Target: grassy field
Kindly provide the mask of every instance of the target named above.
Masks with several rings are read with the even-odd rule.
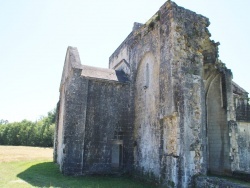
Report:
[[[49,148],[27,147],[19,146],[0,146],[0,188],[19,188],[42,187],[47,187],[78,188],[82,187],[87,188],[137,188],[153,187],[138,181],[135,181],[129,178],[123,177],[72,177],[64,176],[60,173],[57,165],[52,162],[52,156],[53,150]]]

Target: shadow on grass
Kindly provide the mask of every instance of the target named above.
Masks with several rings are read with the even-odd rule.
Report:
[[[139,181],[135,181],[127,177],[119,177],[97,176],[87,176],[83,177],[65,176],[60,173],[59,168],[55,163],[51,162],[43,162],[45,163],[40,163],[32,166],[23,172],[16,176],[27,182],[33,186],[40,187],[49,187],[76,188],[82,187],[91,188],[113,188],[111,187],[120,188],[129,188],[152,187]]]

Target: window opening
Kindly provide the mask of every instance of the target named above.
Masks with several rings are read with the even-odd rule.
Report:
[[[143,88],[146,89],[149,87],[149,65],[147,62],[146,67],[145,79],[145,83]]]

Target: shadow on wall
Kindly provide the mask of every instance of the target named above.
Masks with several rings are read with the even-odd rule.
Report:
[[[93,188],[98,187],[102,188],[119,187],[127,187],[142,188],[149,187],[147,188],[153,187],[141,182],[132,180],[128,177],[124,177],[92,176],[78,177],[74,176],[65,176],[60,173],[58,165],[52,162],[45,162],[32,166],[23,172],[17,175],[17,177],[27,182],[32,186],[37,187],[63,187],[67,188],[68,187],[74,188],[84,187]]]

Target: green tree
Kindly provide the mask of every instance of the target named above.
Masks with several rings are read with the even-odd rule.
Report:
[[[48,112],[47,116],[43,117],[39,120],[35,122],[24,120],[20,122],[9,123],[4,120],[0,122],[0,144],[3,145],[20,145],[31,146],[52,147],[53,145],[53,139],[55,127],[56,111],[57,110],[53,110],[49,112]]]
[[[8,124],[8,120],[0,119],[0,125],[3,125]]]

